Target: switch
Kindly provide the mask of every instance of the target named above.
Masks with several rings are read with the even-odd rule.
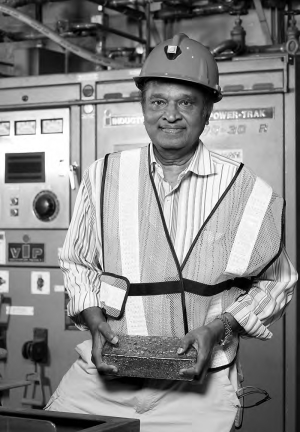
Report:
[[[37,288],[38,290],[42,290],[42,289],[44,285],[44,281],[42,277],[40,277],[42,276],[38,277],[37,282]]]
[[[15,206],[19,204],[19,198],[17,197],[12,197],[10,201],[11,205]]]
[[[19,211],[16,207],[16,209],[11,209],[10,211],[10,215],[14,217],[19,216]]]

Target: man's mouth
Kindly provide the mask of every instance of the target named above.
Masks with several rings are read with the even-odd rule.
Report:
[[[183,128],[173,128],[161,127],[161,129],[164,133],[169,134],[178,134],[182,132],[183,130]]]

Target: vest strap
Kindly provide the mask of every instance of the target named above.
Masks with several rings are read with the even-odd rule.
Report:
[[[184,291],[187,292],[200,295],[206,297],[218,294],[233,287],[236,287],[246,291],[250,288],[253,282],[252,280],[245,278],[234,278],[215,285],[210,285],[204,284],[187,279],[183,279],[184,287]],[[180,281],[164,281],[166,282],[144,283],[131,283],[130,286],[128,296],[142,296],[161,295],[181,293],[182,291]]]

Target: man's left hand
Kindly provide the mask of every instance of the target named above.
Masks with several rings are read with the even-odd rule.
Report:
[[[177,352],[179,355],[185,353],[192,344],[197,349],[197,360],[193,368],[186,369],[181,369],[179,373],[189,379],[196,378],[199,383],[203,383],[206,376],[214,346],[221,340],[224,332],[224,326],[221,320],[217,319],[208,324],[191,331],[184,336],[181,341],[181,345]]]

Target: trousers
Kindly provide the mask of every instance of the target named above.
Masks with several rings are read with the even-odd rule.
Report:
[[[92,340],[87,340],[75,347],[79,356],[64,376],[46,406],[45,410],[133,418],[139,419],[141,423],[141,432],[226,432],[232,431],[237,410],[240,404],[236,395],[237,383],[236,364],[232,365],[228,368],[215,372],[209,372],[203,384],[193,382],[134,378],[107,377],[100,375],[91,360]]]

